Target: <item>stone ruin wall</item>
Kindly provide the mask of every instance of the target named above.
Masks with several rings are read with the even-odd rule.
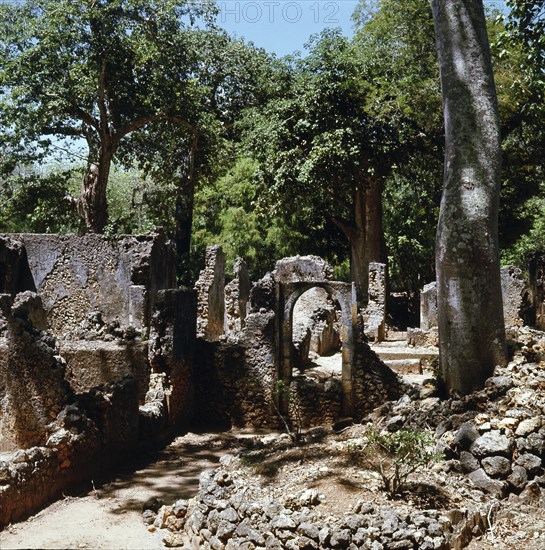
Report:
[[[282,429],[282,423],[277,413],[273,391],[279,375],[279,346],[278,325],[282,317],[277,310],[278,285],[288,285],[304,281],[332,281],[332,270],[322,259],[314,257],[295,257],[279,261],[274,271],[253,285],[250,295],[245,325],[238,332],[221,335],[213,342],[201,337],[197,342],[195,378],[195,421],[204,425],[269,427]],[[294,423],[299,414],[305,427],[337,421],[342,415],[342,385],[339,377],[311,378],[293,371],[290,382],[292,401],[288,415]],[[353,377],[354,395],[356,403],[355,415],[360,416],[399,391],[399,378],[379,360],[366,343],[361,322],[356,328],[358,331]],[[216,250],[214,255],[209,254],[205,273],[214,273],[217,266],[212,258],[218,256]],[[207,298],[201,296],[198,303],[208,303]]]
[[[173,251],[162,235],[108,239],[99,236],[9,235],[0,238],[0,320],[0,526],[19,519],[46,503],[76,481],[88,479],[136,451],[138,447],[163,441],[187,423],[192,405],[192,377],[196,314],[196,297],[194,291],[167,287],[175,284]]]

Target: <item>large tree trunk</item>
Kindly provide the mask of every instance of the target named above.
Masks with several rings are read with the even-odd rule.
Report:
[[[367,177],[365,192],[365,215],[368,262],[374,262],[387,263],[387,256],[383,225],[382,193],[383,189],[383,183],[381,178],[374,176]]]
[[[81,193],[77,205],[77,212],[86,230],[91,233],[102,233],[108,221],[108,212],[106,192],[113,156],[113,151],[108,148],[101,148],[98,159],[98,161],[89,161],[87,172],[84,177]]]
[[[432,0],[442,88],[446,138],[444,184],[436,243],[436,270],[438,289],[439,345],[442,376],[448,390],[465,394],[482,387],[496,365],[507,363],[497,236],[501,161],[499,118],[482,0]]]
[[[186,285],[190,284],[189,259],[190,261],[192,227],[195,187],[192,180],[188,180],[184,178],[184,182],[179,185],[176,197],[175,212],[175,229],[174,240],[176,247],[176,271],[179,282]]]
[[[176,247],[176,269],[179,282],[187,285],[191,283],[190,263],[193,214],[194,200],[196,181],[197,176],[196,171],[197,154],[199,142],[199,132],[196,130],[192,130],[193,134],[186,175],[182,177],[177,188],[175,207],[175,231],[174,240]]]
[[[366,215],[366,190],[359,187],[354,191],[353,206],[353,231],[348,236],[351,247],[351,277],[355,284],[356,288],[358,304],[363,305],[368,301],[368,268],[370,260],[369,254],[367,230]]]

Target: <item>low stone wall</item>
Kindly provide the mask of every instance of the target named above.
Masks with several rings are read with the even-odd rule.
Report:
[[[353,511],[340,517],[325,517],[313,509],[318,502],[316,491],[307,490],[294,499],[273,500],[262,495],[247,483],[245,476],[227,467],[238,461],[234,457],[224,457],[221,461],[223,466],[213,471],[202,474],[198,493],[191,502],[180,500],[171,506],[163,506],[154,519],[156,527],[169,529],[173,534],[164,538],[172,546],[220,550],[263,547],[274,549],[327,549],[344,548],[393,549],[446,550],[463,548],[473,537],[483,533],[487,527],[486,510],[454,510],[446,514],[433,510],[415,510],[409,514],[394,510],[376,508],[372,505],[359,501]],[[153,521],[153,515],[147,515],[148,521]]]
[[[137,387],[133,380],[128,379],[118,384],[107,386],[79,396],[79,400],[66,406],[49,426],[49,436],[41,445],[0,454],[0,527],[24,518],[45,505],[75,483],[87,480],[90,488],[93,477],[124,460],[136,451],[138,439],[138,410]]]

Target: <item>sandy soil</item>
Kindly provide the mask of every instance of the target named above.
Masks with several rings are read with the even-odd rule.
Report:
[[[67,497],[54,503],[27,520],[10,526],[0,533],[0,549],[105,549],[112,550],[155,549],[166,548],[162,541],[166,531],[150,532],[142,521],[142,506],[150,497],[157,497],[169,504],[180,498],[189,498],[196,493],[200,474],[205,470],[216,466],[221,456],[237,443],[242,434],[204,434],[189,434],[178,438],[162,451],[143,457],[140,462],[116,477],[101,484],[95,483],[95,490],[89,482],[89,490],[83,494]]]

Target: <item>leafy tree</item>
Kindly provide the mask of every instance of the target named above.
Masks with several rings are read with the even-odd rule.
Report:
[[[207,18],[212,14],[210,4],[165,0],[150,3],[137,0],[98,0],[94,2],[66,0],[29,0],[19,5],[1,4],[0,9],[0,82],[4,98],[0,107],[5,124],[3,140],[17,143],[22,140],[42,146],[45,154],[54,139],[62,137],[85,139],[88,147],[87,169],[78,203],[78,212],[89,231],[102,232],[107,222],[106,188],[113,158],[124,145],[124,138],[153,122],[166,119],[176,124],[181,135],[195,137],[197,133],[196,116],[202,106],[202,95],[195,78],[199,60],[190,46],[190,35],[186,30],[197,17]]]
[[[442,87],[446,137],[444,183],[436,245],[436,268],[438,291],[439,346],[442,376],[448,390],[465,394],[482,387],[496,365],[503,365],[507,362],[501,294],[498,241],[498,217],[501,157],[500,123],[489,48],[483,3],[464,0],[432,0]]]
[[[287,81],[285,93],[271,100],[264,109],[248,111],[242,124],[247,151],[260,161],[260,174],[265,200],[296,214],[298,218],[309,222],[309,230],[318,223],[323,229],[326,223],[336,224],[350,243],[352,276],[356,283],[360,300],[367,296],[367,266],[370,261],[385,260],[380,199],[382,180],[390,165],[387,153],[392,129],[376,122],[364,112],[362,101],[363,93],[360,80],[356,53],[349,40],[336,31],[329,30],[312,38],[309,44],[310,54],[304,59],[289,59],[285,69],[293,76]]]

